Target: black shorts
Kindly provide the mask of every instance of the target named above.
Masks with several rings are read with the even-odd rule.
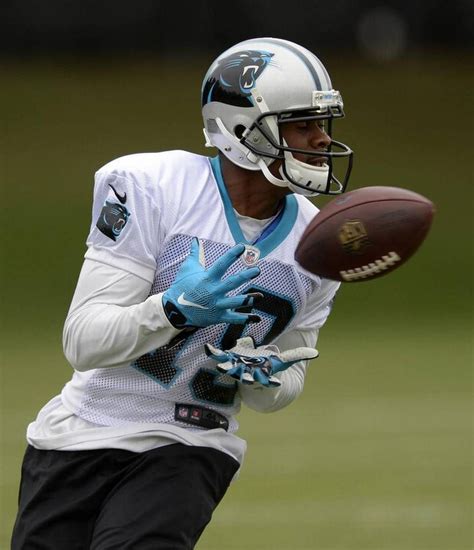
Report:
[[[12,537],[12,550],[170,550],[193,549],[239,466],[238,462],[228,455],[212,448],[173,444],[142,453],[111,449],[84,451],[43,451],[29,446],[26,451],[22,469],[18,513]]]

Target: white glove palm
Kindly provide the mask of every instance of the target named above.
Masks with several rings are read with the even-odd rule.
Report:
[[[314,359],[319,355],[318,351],[307,347],[302,347],[280,352],[277,346],[271,345],[257,347],[252,337],[239,338],[234,347],[227,351],[220,350],[209,344],[205,344],[205,350],[207,355],[218,362],[217,369],[244,384],[252,384],[256,382],[264,386],[281,386],[281,381],[274,375],[287,369],[294,364],[302,360]]]

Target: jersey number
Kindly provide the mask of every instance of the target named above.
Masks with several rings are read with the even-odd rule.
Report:
[[[190,338],[197,330],[181,333],[167,344],[139,358],[132,366],[168,389],[175,383],[182,369],[176,367],[176,360],[186,347]],[[260,292],[264,296],[254,308],[242,308],[238,310],[242,312],[259,311],[273,317],[273,321],[267,332],[260,341],[256,341],[257,346],[269,343],[282,333],[295,314],[293,303],[286,298],[276,295],[257,287],[251,287],[246,292]],[[202,368],[196,372],[190,383],[192,391],[196,400],[203,402],[228,406],[233,404],[238,383],[224,384],[217,382],[219,374],[213,370]],[[231,349],[235,344],[237,339],[241,337],[245,329],[245,325],[229,325],[222,338],[220,345],[222,349]]]

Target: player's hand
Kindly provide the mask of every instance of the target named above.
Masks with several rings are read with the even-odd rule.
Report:
[[[220,350],[209,344],[205,344],[205,350],[207,355],[218,362],[217,369],[244,384],[251,384],[258,383],[267,387],[271,386],[276,387],[281,385],[281,381],[274,375],[287,369],[299,361],[313,359],[319,356],[318,351],[307,347],[302,347],[280,352],[278,348],[272,345],[256,347],[252,337],[245,337],[237,340],[236,346],[227,351]]]
[[[260,321],[260,317],[254,314],[237,312],[233,310],[245,306],[251,307],[258,298],[263,296],[259,293],[252,293],[233,296],[226,296],[229,292],[248,282],[260,274],[260,269],[256,267],[246,269],[222,279],[229,267],[241,256],[245,249],[243,244],[236,245],[220,257],[207,271],[200,262],[201,244],[197,238],[193,238],[191,245],[191,252],[181,266],[172,285],[163,295],[162,299],[164,310],[171,324],[177,328],[205,327],[210,325],[222,323],[241,324]]]

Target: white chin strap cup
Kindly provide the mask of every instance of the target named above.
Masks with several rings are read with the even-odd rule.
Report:
[[[291,182],[286,178],[282,168],[279,169],[281,179],[274,176],[270,171],[268,167],[262,159],[259,160],[258,165],[262,171],[267,180],[273,184],[280,187],[287,187],[292,191],[299,194],[307,196],[313,196],[318,194],[321,189],[325,189],[328,183],[329,171],[329,167],[326,163],[322,166],[313,166],[296,160],[291,153],[285,152],[285,159],[286,169],[289,175],[297,185]]]
[[[305,190],[306,188],[309,194],[317,193],[322,189],[326,189],[328,183],[329,173],[329,167],[326,163],[321,166],[315,166],[304,163],[294,158],[290,152],[284,151],[286,170],[291,178],[298,186],[289,183],[289,186],[292,190],[301,194],[306,194]],[[283,172],[281,166],[280,173]]]

